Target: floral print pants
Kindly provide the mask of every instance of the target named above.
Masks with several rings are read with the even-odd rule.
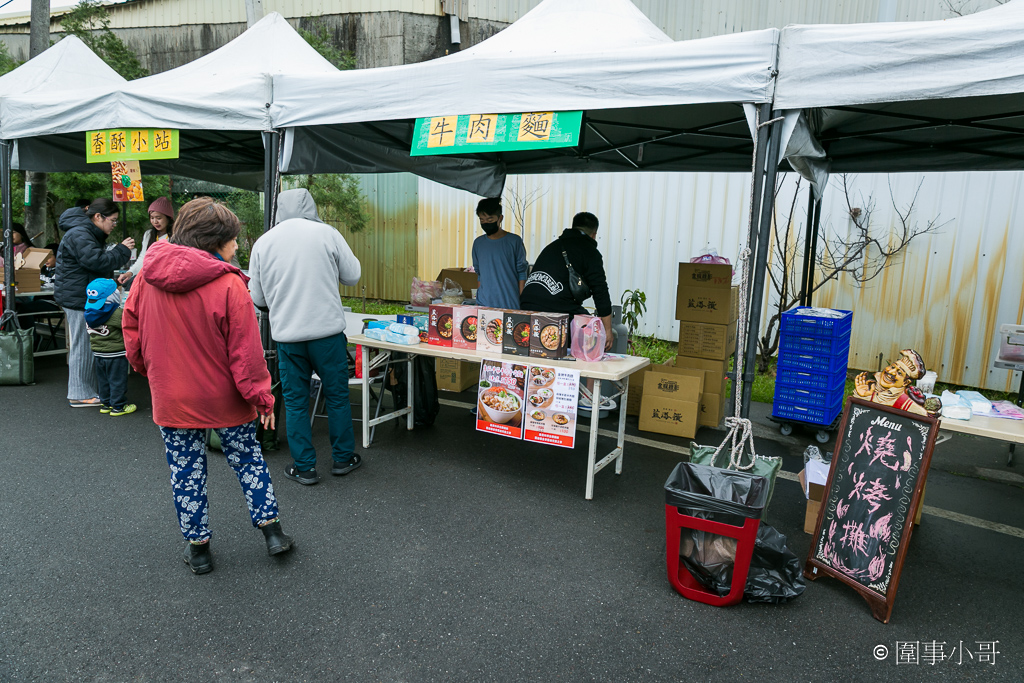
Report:
[[[171,486],[181,531],[186,540],[200,542],[210,539],[206,478],[207,474],[206,429],[173,428],[160,426],[160,431],[165,443],[167,459],[171,472]],[[260,444],[256,438],[256,421],[233,427],[216,429],[229,464],[236,473],[246,499],[254,527],[278,517],[278,507],[269,473],[263,458]]]

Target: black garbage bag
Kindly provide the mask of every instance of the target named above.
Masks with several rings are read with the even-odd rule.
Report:
[[[806,585],[799,559],[787,546],[787,538],[771,526],[762,522],[759,528],[744,593],[746,600],[752,603],[783,603],[801,595],[805,589]]]
[[[685,515],[740,527],[750,518],[760,518],[768,497],[769,483],[765,477],[736,471],[688,463],[679,463],[665,484],[667,504],[675,506]],[[706,589],[720,596],[730,593],[737,545],[737,539],[699,530],[684,528],[680,532],[680,559],[696,580]]]
[[[437,389],[434,358],[418,355],[413,360],[414,384],[414,420],[415,426],[422,427],[433,425],[440,408]],[[407,363],[399,362],[392,366],[392,377],[386,380],[387,387],[391,391],[395,407],[407,406]]]

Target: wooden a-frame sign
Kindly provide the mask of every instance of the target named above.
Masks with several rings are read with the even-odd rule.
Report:
[[[913,520],[921,499],[939,426],[937,419],[850,397],[839,428],[833,461],[803,574],[811,581],[827,574],[852,587],[868,602],[873,616],[886,624],[890,619],[901,572],[914,524]]]

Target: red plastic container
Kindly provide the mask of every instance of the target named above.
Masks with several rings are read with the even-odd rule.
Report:
[[[666,536],[668,579],[677,591],[687,598],[714,606],[725,606],[737,604],[742,600],[758,530],[761,519],[746,519],[742,528],[722,523],[683,515],[674,506],[666,504]],[[681,528],[695,529],[736,539],[737,547],[730,591],[726,596],[719,596],[703,587],[679,559],[680,533]]]

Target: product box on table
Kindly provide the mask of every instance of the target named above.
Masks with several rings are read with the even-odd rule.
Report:
[[[444,305],[430,305],[428,312],[428,343],[432,345],[451,347],[454,333],[453,307]]]
[[[461,392],[474,385],[479,380],[480,368],[479,363],[446,358],[436,358],[436,381],[439,390]]]
[[[453,326],[452,347],[461,349],[476,350],[478,341],[478,306],[453,306]]]
[[[680,284],[677,289],[677,303],[675,316],[676,320],[727,325],[736,320],[738,309],[738,287],[726,288],[703,287]]]
[[[733,266],[728,264],[707,264],[683,262],[679,264],[677,285],[680,287],[684,286],[714,288],[729,290],[732,285]]]
[[[659,365],[645,373],[639,425],[639,430],[691,438],[695,436],[700,408],[700,397],[703,386],[703,378],[701,371],[681,370],[687,374],[680,374],[680,369]]]
[[[504,314],[503,353],[507,355],[524,356],[530,356],[530,336],[532,317],[531,311],[507,310]]]
[[[40,276],[41,268],[48,258],[52,257],[52,251],[49,249],[29,247],[22,252],[23,263],[19,268],[15,264],[14,277],[14,285],[19,292],[37,292],[41,290],[41,281]]]
[[[679,355],[691,356],[714,360],[727,360],[734,351],[736,340],[736,322],[726,325],[720,325],[680,321]]]
[[[561,359],[568,355],[568,324],[571,314],[547,313],[533,313],[531,317],[530,352],[530,357],[550,359]]]
[[[503,353],[504,316],[506,311],[499,309],[478,308],[477,325],[477,350],[499,354]]]
[[[478,275],[474,272],[467,272],[461,268],[443,268],[438,275],[437,279],[443,287],[446,278],[452,280],[462,286],[464,298],[471,299],[471,290],[478,287]]]

